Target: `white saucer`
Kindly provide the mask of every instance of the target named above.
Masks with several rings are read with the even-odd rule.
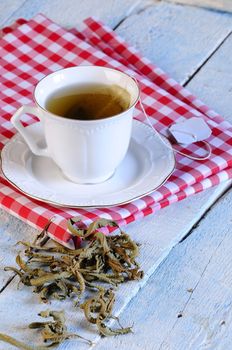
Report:
[[[55,163],[50,158],[34,156],[20,134],[16,134],[4,147],[1,154],[2,160],[2,171],[7,180],[21,191],[30,197],[57,206],[76,208],[79,207],[105,207],[124,204],[132,201],[152,192],[165,182],[174,170],[175,162],[173,151],[165,146],[150,127],[134,119],[133,124],[132,138],[127,154],[113,176],[108,180],[103,183],[97,184],[87,184],[83,185],[74,183],[68,180],[62,173]],[[39,122],[28,127],[38,141],[42,139],[42,128]]]

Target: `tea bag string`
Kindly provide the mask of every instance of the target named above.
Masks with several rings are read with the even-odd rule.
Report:
[[[176,149],[171,145],[170,144],[165,142],[163,138],[165,136],[158,132],[152,124],[146,112],[140,97],[138,101],[140,105],[140,107],[143,113],[144,114],[149,125],[158,137],[163,144],[168,148],[179,154],[180,154],[190,159],[197,160],[199,161],[209,159],[212,153],[212,149],[210,145],[207,141],[202,140],[201,142],[203,142],[208,152],[206,156],[201,157],[197,157],[192,155],[189,155],[181,151]],[[195,135],[189,132],[184,132],[184,133],[192,136],[196,139]],[[137,80],[134,77],[134,79],[138,85],[138,83]]]

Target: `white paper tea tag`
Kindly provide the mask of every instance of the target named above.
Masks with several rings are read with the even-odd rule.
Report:
[[[187,145],[195,142],[204,140],[208,138],[211,134],[212,133],[210,128],[206,122],[201,118],[197,117],[193,117],[189,119],[172,125],[169,129],[170,133],[171,133],[178,143]]]

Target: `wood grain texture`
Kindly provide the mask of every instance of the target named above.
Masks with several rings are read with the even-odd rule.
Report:
[[[170,214],[173,218],[172,221],[173,225],[171,229],[173,233],[173,239],[167,232],[163,242],[159,244],[159,239],[158,237],[162,237],[162,232],[165,231],[166,232],[166,226],[165,217],[163,220],[158,217],[157,222],[158,233],[156,244],[161,247],[161,251],[166,251],[165,246],[169,252],[169,250],[178,239],[181,239],[194,224],[194,220],[198,220],[198,218],[202,215],[203,211],[199,211],[198,215],[196,216],[197,211],[198,213],[198,205],[195,201],[191,204],[192,199],[189,199],[190,205],[192,209],[192,213],[186,214],[186,221],[182,223],[181,221],[177,223],[177,219],[175,214],[175,210],[170,209]],[[203,209],[211,205],[220,193],[224,188],[224,184],[219,188],[211,190],[211,194],[208,199],[208,197],[203,195],[201,205]],[[26,224],[22,224],[22,229],[20,230],[20,224],[16,219],[13,223],[11,227],[12,232],[17,232],[16,236],[13,238],[15,243],[19,239],[18,236],[20,231],[25,231]],[[61,7],[65,6],[66,2],[58,1],[59,6],[53,8],[53,16],[61,16]],[[11,254],[3,254],[4,258],[2,261],[2,267],[11,263],[13,258]],[[160,8],[156,7],[161,19],[162,17],[165,24],[166,22],[166,6]],[[69,17],[69,12],[65,12],[62,19],[65,23],[69,23],[75,19]],[[3,286],[6,281],[6,275],[3,273],[0,277],[0,287]],[[164,47],[166,46],[166,41],[164,37],[160,39],[160,45]],[[148,220],[148,222],[146,230],[153,232],[149,227],[152,221]],[[40,3],[41,8],[38,10],[44,12],[43,8],[47,9],[43,3]],[[163,255],[156,255],[156,261],[162,259]],[[28,13],[28,9],[22,7],[20,11],[26,11],[25,14]],[[82,12],[79,14],[80,18],[76,19],[76,23],[81,20]],[[3,229],[2,234],[4,240],[6,236]],[[31,232],[33,233],[28,233],[26,236],[33,234],[34,230],[32,228]],[[85,5],[89,4],[89,7],[93,3],[88,1]],[[137,36],[139,38],[141,33],[137,30]],[[199,50],[202,44],[199,41]],[[13,249],[13,253],[15,253],[16,249],[17,248]],[[222,27],[224,24],[224,20],[222,20]],[[178,59],[174,65],[177,64],[178,66]],[[184,74],[189,74],[186,70]],[[13,242],[8,242],[8,247],[11,243]],[[7,220],[11,221],[10,216]],[[138,226],[138,231],[140,230],[140,226]],[[191,31],[188,34],[190,37]],[[211,106],[214,106],[213,102]],[[31,230],[28,228],[29,232]],[[76,4],[76,8],[78,7]]]
[[[116,314],[123,310],[141,287],[141,291],[134,299],[123,317],[123,324],[128,325],[134,321],[135,325],[133,337],[128,336],[109,339],[100,342],[96,349],[128,349],[128,341],[131,349],[154,349],[165,340],[168,347],[172,350],[168,336],[172,339],[172,329],[175,337],[174,329],[185,334],[185,328],[178,330],[176,324],[177,315],[182,310],[190,295],[186,290],[196,286],[204,269],[213,253],[220,242],[219,237],[212,239],[212,234],[208,233],[209,226],[205,225],[203,233],[205,240],[201,247],[193,244],[193,249],[182,249],[192,236],[174,250],[175,254],[171,260],[167,259],[154,275],[155,282],[149,280],[147,287],[136,283],[128,285],[122,290],[118,291],[118,302],[116,306]],[[167,256],[180,239],[188,233],[205,212],[220,195],[228,184],[227,183],[173,205],[157,213],[127,227],[127,232],[137,239],[142,245],[140,260],[146,273],[146,278],[142,283],[147,280]],[[36,319],[36,313],[49,306],[37,304],[37,297],[32,295],[24,288],[16,291],[18,281],[14,280],[0,295],[0,330],[32,343],[38,343],[35,333],[27,330],[26,325]],[[71,10],[64,11],[72,2],[60,1],[51,9],[46,1],[34,1],[14,14],[12,18],[23,16],[29,17],[37,11],[43,12],[49,8],[48,16],[52,16],[58,23],[73,26],[82,18],[92,14],[95,1],[86,1],[84,5],[78,1],[72,3]],[[0,286],[4,285],[8,277],[2,270],[3,265],[13,264],[17,247],[13,246],[19,238],[27,239],[34,234],[34,230],[5,213],[1,210],[0,225],[1,254],[0,265]],[[191,58],[199,50],[204,50],[205,58],[222,38],[226,36],[230,27],[228,17],[215,15],[216,29],[220,27],[220,39],[214,32],[210,40],[211,45],[204,49],[199,34],[198,41],[198,49],[188,46],[190,65],[183,65],[183,71],[179,69],[179,81],[190,74],[198,66],[202,63],[202,56],[197,56],[193,62]],[[86,333],[91,338],[95,338],[95,331],[93,327],[86,330],[87,324],[75,310],[70,302],[60,304],[55,302],[50,307],[58,309],[64,308],[68,317],[69,330],[76,331],[82,334]],[[167,19],[170,15],[165,4],[162,11],[156,5],[152,10],[158,9],[159,26],[165,28]],[[101,19],[108,18],[108,25],[118,23],[118,13],[106,13],[99,6],[95,11],[103,12]],[[89,348],[84,343],[68,341],[58,349],[74,349]],[[182,33],[185,31],[190,41],[192,34],[191,27],[182,27],[186,22],[180,21],[178,30]],[[160,29],[160,44],[168,54],[166,37]],[[227,226],[229,215],[228,210],[221,210],[221,219]],[[175,65],[180,66],[177,55],[175,60],[169,61],[171,71]],[[128,3],[118,2],[121,4],[120,13],[126,13]],[[0,349],[9,350],[14,348],[0,343]],[[136,35],[138,43],[142,34],[138,29]],[[188,258],[198,267],[192,269],[192,264],[187,264]],[[202,34],[204,38],[211,35],[205,24],[205,29],[208,34]],[[175,6],[169,4],[173,9],[173,13],[178,18],[178,11],[174,10]],[[181,343],[175,340],[179,348],[174,349],[182,350]],[[201,302],[201,293],[196,300],[196,304]],[[180,52],[183,48],[183,42],[179,40]],[[109,1],[107,5],[108,10],[114,1]],[[210,18],[209,23],[213,26],[214,21]],[[210,105],[214,108],[214,99]],[[175,47],[178,52],[178,41]],[[32,9],[36,2],[37,8]],[[86,11],[84,15],[81,8]],[[142,17],[145,22],[147,17]],[[206,259],[201,259],[202,254]],[[209,314],[212,309],[208,308]],[[230,106],[225,107],[226,111]],[[76,19],[73,14],[77,14]],[[206,290],[202,289],[202,293]]]
[[[130,301],[136,296],[139,290],[142,289],[157,268],[168,255],[172,249],[200,218],[205,212],[218,195],[215,192],[221,193],[221,185],[185,200],[166,208],[154,215],[148,217],[139,222],[128,225],[126,232],[130,234],[135,240],[141,244],[139,261],[145,273],[144,279],[140,282],[132,282],[120,287],[117,293],[117,299],[114,310],[115,315],[120,315]],[[9,334],[13,331],[14,336],[20,339],[25,336],[31,344],[36,343],[36,338],[34,333],[26,329],[26,325],[39,311],[48,307],[44,304],[40,304],[37,297],[32,295],[27,288],[22,287],[17,291],[18,280],[15,278],[0,295],[0,316],[6,314],[5,321],[0,327],[1,331]],[[57,309],[65,309],[70,330],[80,332],[81,335],[91,339],[96,343],[100,340],[93,327],[89,327],[80,312],[75,311],[71,302],[67,301],[61,303],[53,302],[48,306]],[[2,268],[6,261],[14,262],[16,250],[14,245],[22,231],[22,238],[28,239],[30,234],[30,229],[24,233],[21,229],[24,225],[19,225],[16,227],[18,234],[8,237],[8,257],[4,254],[4,260],[0,262]],[[128,325],[135,323],[135,331],[134,338],[137,343],[140,338],[140,332],[137,332],[139,321],[133,317],[135,311],[131,311],[131,319],[127,320],[123,318],[123,324]],[[116,348],[120,349],[121,344],[127,345],[127,337],[121,337],[113,338],[113,343]],[[61,349],[75,350],[77,343],[73,342],[65,342]],[[17,309],[17,302],[14,300],[20,300],[23,309],[16,319],[14,314]],[[13,220],[10,228],[10,232],[14,232],[15,226],[17,219]],[[13,275],[9,272],[7,273],[0,270],[5,279]],[[86,348],[86,344],[79,344],[78,349]],[[6,350],[5,344],[0,344],[0,350]],[[145,310],[139,306],[141,314]],[[147,338],[152,330],[148,330]],[[144,337],[142,341],[146,342]],[[185,220],[182,219],[184,214]],[[7,221],[3,216],[3,220]]]
[[[134,323],[135,334],[115,339],[105,339],[94,349],[99,350],[115,349],[120,350],[128,349],[128,344],[133,344],[133,350],[155,350],[210,349],[214,350],[223,349],[228,350],[232,348],[232,339],[230,335],[232,324],[232,312],[231,308],[232,302],[231,284],[232,278],[232,242],[231,238],[232,232],[231,224],[232,220],[231,212],[232,192],[231,190],[207,215],[199,224],[192,234],[182,243],[176,246],[144,287],[121,316],[122,323]]]
[[[11,13],[17,12],[21,6],[25,3],[26,0],[6,0],[4,1],[0,1],[0,25],[1,27],[6,25],[8,22],[9,17],[13,14]]]
[[[34,229],[25,223],[18,219],[8,214],[4,211],[0,209],[0,247],[1,245],[0,254],[0,292],[7,282],[14,274],[4,272],[4,266],[15,266],[15,258],[18,252],[20,251],[21,247],[15,244],[20,240],[26,240],[32,241],[35,237],[38,231]],[[1,303],[1,297],[0,299],[0,305]]]
[[[146,10],[138,14],[132,15],[125,20],[116,31],[119,34],[143,53],[147,57],[179,82],[185,83],[188,79],[209,56],[232,30],[232,24],[231,15],[212,12],[202,9],[185,6],[181,6],[165,3],[158,3],[156,6],[147,8]]]
[[[12,16],[7,20],[8,24],[12,23],[16,18],[21,17],[28,19],[34,16],[38,13],[42,13],[54,21],[67,28],[73,27],[80,21],[90,16],[94,16],[100,19],[112,27],[114,27],[127,16],[134,12],[140,11],[150,4],[152,0],[112,0],[103,2],[100,0],[87,0],[83,1],[79,0],[37,0],[26,0],[18,11],[12,14]]]
[[[228,281],[231,281],[231,250],[232,220],[231,208],[232,190],[229,195],[220,200],[192,232],[189,238],[181,244],[177,245],[158,269],[148,282],[144,288],[128,306],[122,315],[122,321],[129,323],[134,321],[135,327],[134,337],[118,338],[111,342],[103,341],[95,350],[104,350],[111,347],[122,350],[127,348],[127,344],[133,342],[133,350],[141,349],[150,350],[163,349],[167,350],[198,349],[224,350],[231,349],[231,339],[228,335],[232,328],[231,299],[231,289]],[[187,86],[192,91],[202,98],[206,103],[214,108],[231,121],[231,56],[232,48],[230,36],[207,63],[201,69]],[[183,205],[189,201],[191,206],[196,199],[195,205],[201,207],[201,200],[197,204],[198,195],[185,201]],[[228,279],[224,287],[218,282],[220,275],[223,280]],[[217,257],[216,264],[214,260],[215,254]],[[183,206],[183,216],[186,211]],[[179,314],[184,316],[177,318]],[[180,203],[175,206],[176,210]]]
[[[203,101],[208,105],[214,107],[214,109],[232,123],[232,53],[232,35],[230,35],[223,44],[220,48],[198,73],[194,78],[188,85],[188,87],[195,95],[200,96]]]
[[[190,5],[194,6],[203,7],[220,10],[221,11],[227,11],[232,12],[232,4],[231,0],[164,0],[166,1],[179,4]]]

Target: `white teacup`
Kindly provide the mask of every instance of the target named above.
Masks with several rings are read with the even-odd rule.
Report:
[[[36,86],[34,92],[34,98],[35,106],[21,106],[11,118],[11,122],[24,138],[33,153],[40,156],[46,156],[52,158],[62,171],[71,181],[79,183],[95,183],[102,182],[111,177],[115,170],[123,159],[127,151],[131,136],[133,112],[134,108],[139,97],[139,88],[135,81],[128,75],[114,69],[96,66],[80,66],[63,69],[50,74],[42,79]],[[52,94],[57,91],[75,86],[83,85],[84,84],[102,84],[110,86],[115,85],[126,90],[129,94],[130,98],[128,108],[121,113],[103,119],[89,120],[69,119],[55,114],[46,109],[47,102]],[[38,117],[42,123],[43,127],[46,144],[46,148],[41,148],[35,141],[27,128],[23,127],[20,118],[24,113],[29,113]]]

